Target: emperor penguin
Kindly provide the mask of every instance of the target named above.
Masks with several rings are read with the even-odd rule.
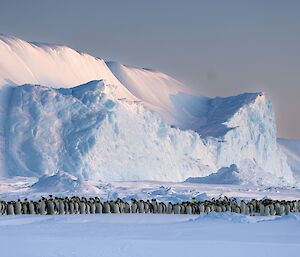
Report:
[[[144,204],[144,212],[147,214],[151,213],[150,212],[150,205],[148,201],[145,201]]]
[[[276,211],[276,215],[280,215],[280,204],[277,200],[274,205],[275,211]]]
[[[265,210],[265,208],[263,204],[261,203],[260,202],[259,207],[260,215],[263,216],[265,212],[264,208]]]
[[[26,197],[22,203],[22,213],[24,214],[28,214],[28,202]]]
[[[161,202],[159,204],[158,202],[157,208],[157,212],[158,214],[162,214],[163,212],[163,206]]]
[[[186,210],[185,205],[186,204],[182,203],[178,205],[180,205],[180,214],[185,214],[185,208]]]
[[[119,198],[118,203],[120,211],[120,213],[125,213],[124,209],[125,207],[125,203],[120,199]]]
[[[206,205],[205,208],[205,213],[207,214],[211,212],[211,209],[209,205]]]
[[[59,213],[60,215],[64,215],[65,213],[65,206],[63,201],[62,198],[59,202],[58,209],[59,207]]]
[[[186,214],[190,214],[188,215],[192,214],[192,208],[190,204],[189,203],[186,207]]]
[[[222,212],[226,212],[227,211],[226,204],[224,202],[221,206]]]
[[[272,216],[276,214],[276,212],[275,207],[273,203],[269,204],[270,211],[270,215],[272,215]]]
[[[68,206],[69,214],[73,214],[71,215],[75,214],[74,203],[72,199],[70,201],[69,199]]]
[[[19,198],[15,203],[15,209],[14,207],[15,211],[15,214],[18,215],[22,214],[22,204]]]
[[[103,213],[110,213],[111,211],[110,210],[110,206],[108,202],[107,201],[103,203]]]
[[[250,216],[253,216],[254,211],[254,207],[252,203],[250,203],[247,205],[249,208],[249,212]]]
[[[90,200],[89,202],[90,210],[90,214],[95,214],[96,209],[95,205],[94,200]]]
[[[232,208],[230,204],[227,204],[226,207],[226,211],[231,212],[232,210]]]
[[[33,201],[35,212],[37,214],[39,214],[39,205],[38,201]]]
[[[29,214],[34,215],[32,214],[36,214],[35,210],[35,206],[33,201],[30,201],[28,207]]]
[[[240,204],[241,212],[243,214],[245,214],[246,205],[244,201],[242,200]]]
[[[102,205],[99,199],[96,199],[95,204],[95,213],[97,214],[101,214],[102,212],[102,208],[103,210]]]
[[[256,213],[260,212],[259,207],[259,201],[255,199],[253,199],[254,208],[254,212]]]
[[[47,213],[45,200],[44,199],[40,199],[38,202],[38,213],[41,215],[46,215]]]
[[[248,215],[250,214],[250,209],[248,205],[245,205],[245,213],[243,214]]]
[[[292,203],[293,208],[293,212],[298,212],[298,203],[295,199]]]
[[[7,215],[14,215],[15,214],[14,211],[14,207],[13,202],[8,202],[7,205]]]
[[[86,205],[85,201],[81,199],[79,203],[79,213],[82,214],[86,214]]]
[[[4,210],[4,203],[1,199],[0,201],[0,215],[3,215],[4,213],[3,208]]]
[[[167,206],[167,212],[168,214],[172,214],[173,212],[173,205],[170,201]]]
[[[3,201],[1,201],[1,215],[6,215],[7,213],[7,202]]]
[[[138,212],[141,213],[145,213],[144,202],[141,200],[139,200],[137,204],[138,208]]]
[[[79,200],[77,199],[75,199],[74,202],[74,214],[80,214]]]
[[[112,206],[113,206],[112,212],[116,214],[119,214],[120,212],[119,208],[119,204],[116,202],[114,202]]]
[[[235,207],[235,212],[237,213],[241,213],[241,208],[238,206]]]
[[[263,215],[266,216],[270,216],[270,209],[269,205],[268,205],[264,207],[264,211]]]
[[[179,203],[175,204],[173,208],[174,210],[174,214],[180,214],[181,210],[181,208],[179,204],[177,204]]]
[[[199,207],[200,214],[205,212],[205,207],[203,203],[201,203],[200,202]]]
[[[127,202],[125,202],[124,211],[124,213],[131,213],[131,209],[129,203]]]
[[[222,210],[221,206],[216,205],[215,207],[215,211],[218,212],[222,212]]]
[[[152,207],[153,213],[157,213],[157,203],[156,199],[152,199],[151,201],[151,205]]]
[[[286,204],[285,209],[285,213],[287,216],[290,212],[290,205],[288,204]]]
[[[191,205],[192,209],[192,214],[199,214],[199,208],[197,204],[195,203],[194,203]]]
[[[65,214],[70,214],[70,201],[69,197],[65,197],[64,202],[65,210]]]
[[[285,214],[285,206],[286,205],[280,204],[279,211],[279,215],[281,216]]]
[[[59,205],[60,199],[57,197],[56,196],[53,200],[54,206],[54,214],[59,214]]]
[[[163,201],[162,203],[163,211],[164,215],[167,211],[167,207],[165,203]]]
[[[85,214],[90,214],[90,205],[86,199],[85,202]]]
[[[55,204],[53,199],[51,198],[46,200],[47,215],[54,215],[55,213]],[[42,201],[41,206],[43,212],[44,210],[44,201]]]
[[[132,200],[131,207],[131,213],[137,213],[137,205],[136,200]]]

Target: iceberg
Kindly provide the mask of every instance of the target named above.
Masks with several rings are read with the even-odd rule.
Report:
[[[295,180],[285,155],[276,142],[276,124],[271,101],[262,92],[254,93],[245,93],[235,96],[210,98],[194,92],[186,86],[165,74],[158,71],[131,67],[83,54],[65,46],[29,43],[14,37],[0,35],[0,176],[30,176],[39,177],[55,175],[57,171],[66,172],[81,179],[92,179],[108,181],[150,180],[165,181],[183,181],[191,177],[203,177],[234,164],[243,175],[243,181],[253,181],[253,177],[260,183],[279,185],[286,184],[293,184]]]

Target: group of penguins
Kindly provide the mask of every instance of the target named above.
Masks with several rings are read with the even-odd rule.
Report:
[[[149,200],[137,200],[133,199],[129,202],[120,199],[107,201],[101,201],[99,197],[90,198],[74,196],[61,198],[50,195],[48,198],[43,197],[36,201],[30,201],[26,199],[14,201],[4,201],[0,200],[0,215],[18,215],[22,214],[53,215],[76,214],[92,214],[123,213],[170,214],[198,214],[214,212],[231,212],[254,216],[257,215],[267,216],[272,215],[286,215],[292,212],[300,212],[300,200],[286,201],[281,201],[268,199],[260,200],[253,199],[247,202],[243,200],[239,202],[234,198],[230,199],[226,197],[217,199],[213,198],[210,200],[198,201],[194,198],[190,201],[185,201],[181,203],[162,202],[155,199]]]

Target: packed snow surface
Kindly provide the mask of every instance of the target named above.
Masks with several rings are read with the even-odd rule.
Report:
[[[88,256],[93,257],[108,256],[141,257],[167,256],[180,257],[185,256],[240,257],[265,256],[280,257],[285,256],[294,257],[299,256],[300,246],[300,223],[299,216],[291,215],[280,217],[246,217],[242,215],[225,213],[213,213],[206,216],[187,215],[131,214],[83,215],[49,216],[6,216],[0,217],[0,227],[1,257],[13,257],[17,256],[28,257],[57,257],[62,256],[69,257],[77,257]]]
[[[29,176],[40,177],[66,171],[80,179],[107,180],[144,180],[183,181],[190,177],[201,177],[209,175],[233,164],[238,167],[242,183],[249,183],[271,185],[287,185],[295,182],[290,168],[282,151],[277,145],[275,121],[271,103],[263,93],[247,93],[236,96],[211,98],[195,94],[181,83],[160,72],[144,69],[138,69],[111,62],[106,63],[101,59],[77,52],[65,46],[31,43],[9,36],[0,36],[0,167],[2,176]]]
[[[130,182],[126,181],[114,182],[92,181],[94,180],[84,181],[80,180],[64,173],[60,173],[52,176],[39,178],[29,177],[16,177],[0,179],[0,199],[7,200],[15,200],[19,198],[38,199],[42,196],[47,197],[49,194],[62,197],[75,195],[80,196],[93,197],[97,196],[104,200],[116,200],[119,198],[125,201],[129,201],[132,199],[151,199],[155,198],[159,201],[178,203],[184,201],[191,201],[193,197],[197,200],[202,201],[213,197],[217,198],[226,196],[249,200],[253,198],[258,199],[268,198],[276,200],[294,200],[300,199],[300,189],[296,187],[270,187],[250,185],[226,184],[211,184],[184,182],[176,183],[172,182],[144,181],[134,181]]]

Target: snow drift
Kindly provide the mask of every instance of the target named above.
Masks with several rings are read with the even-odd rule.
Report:
[[[240,177],[239,174],[240,176],[238,169],[236,165],[233,164],[229,167],[224,167],[220,169],[215,173],[213,173],[205,177],[196,177],[189,178],[185,181],[187,182],[192,183],[214,184],[240,184],[243,182]]]
[[[50,176],[45,175],[40,178],[37,182],[32,185],[31,189],[38,191],[42,190],[46,190],[43,192],[59,192],[64,191],[69,192],[75,192],[80,191],[81,184],[80,183],[79,179],[67,173],[62,172],[58,172],[57,174]]]
[[[44,195],[49,194],[57,194],[58,192],[61,194],[79,193],[82,194],[97,195],[101,192],[97,187],[89,183],[89,181],[83,181],[76,177],[68,173],[62,172],[57,172],[56,174],[48,176],[49,175],[45,175],[39,178],[34,184],[30,186],[30,193],[33,194],[43,193]]]
[[[120,180],[149,180],[182,181],[190,177],[200,177],[209,175],[221,168],[235,164],[243,174],[255,174],[256,182],[270,184],[293,183],[293,177],[284,155],[276,142],[276,127],[271,103],[263,93],[247,93],[236,96],[211,98],[197,95],[179,82],[160,72],[144,69],[139,69],[101,60],[85,54],[81,54],[67,47],[28,43],[14,37],[0,36],[0,114],[0,163],[3,176],[15,175],[40,177],[46,174],[51,175],[58,171],[64,171],[83,179]]]

